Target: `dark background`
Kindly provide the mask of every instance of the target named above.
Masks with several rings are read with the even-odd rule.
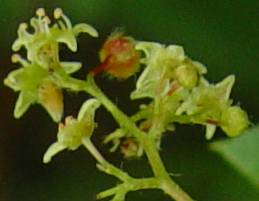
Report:
[[[60,49],[63,60],[75,60],[82,61],[84,65],[83,69],[74,76],[85,78],[85,71],[98,64],[97,52],[105,38],[114,30],[119,27],[123,27],[127,33],[139,40],[156,41],[167,44],[176,44],[184,46],[186,52],[190,57],[203,63],[209,68],[207,78],[213,82],[219,81],[229,74],[236,74],[236,83],[232,95],[234,102],[239,104],[247,111],[252,122],[258,122],[259,118],[258,95],[259,77],[259,3],[255,0],[231,1],[179,1],[111,0],[55,0],[51,1],[35,0],[0,0],[0,69],[1,83],[8,72],[18,67],[10,62],[11,50],[11,44],[16,38],[16,31],[19,23],[29,20],[34,14],[36,8],[45,7],[50,15],[55,7],[61,7],[74,23],[86,22],[92,25],[99,31],[100,37],[95,39],[83,34],[79,38],[79,49],[77,53],[72,53],[65,48]],[[74,152],[64,152],[55,157],[52,163],[45,165],[41,161],[44,153],[48,146],[55,140],[57,127],[51,120],[43,109],[39,105],[32,106],[22,119],[15,120],[12,115],[17,94],[0,84],[0,201],[90,201],[95,200],[95,194],[116,184],[117,180],[97,171],[95,167],[95,162],[87,152],[82,148]],[[204,129],[194,126],[184,127],[177,125],[177,132],[173,134],[168,132],[162,145],[162,156],[169,172],[175,173],[174,179],[180,183],[183,188],[197,200],[202,201],[259,201],[259,193],[248,180],[237,172],[230,164],[208,149],[208,143],[204,138]],[[121,161],[121,154],[107,154],[107,147],[101,144],[104,135],[113,130],[116,126],[113,120],[102,108],[96,116],[99,123],[98,134],[94,141],[108,159],[137,177],[143,177],[152,174],[145,159]],[[134,86],[134,78],[125,82],[108,81],[105,77],[100,77],[97,81],[105,92],[128,114],[132,114],[140,102],[129,102],[127,91],[132,90]],[[171,199],[159,191],[150,190],[130,193],[127,199],[136,201],[147,200],[153,201],[162,200],[168,201]],[[66,93],[65,106],[65,111],[67,115],[71,114],[76,115],[81,104],[88,96],[84,94],[78,94]],[[223,134],[219,131],[214,140],[225,138]]]

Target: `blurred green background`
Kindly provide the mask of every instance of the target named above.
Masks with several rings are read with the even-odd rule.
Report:
[[[55,0],[51,1],[35,0],[0,0],[0,7],[0,69],[1,81],[9,71],[17,67],[10,62],[11,46],[16,37],[16,31],[19,23],[29,20],[34,14],[36,8],[44,6],[49,14],[57,7],[61,7],[74,23],[87,22],[95,27],[101,35],[97,40],[82,34],[79,38],[79,49],[78,53],[72,53],[64,48],[60,51],[63,59],[83,61],[84,67],[76,76],[84,79],[86,70],[98,64],[98,57],[96,53],[107,36],[118,27],[123,27],[127,33],[139,40],[156,41],[167,44],[176,44],[184,46],[186,52],[190,57],[203,63],[208,67],[208,79],[214,82],[219,81],[229,74],[235,74],[237,79],[232,95],[235,101],[248,111],[251,121],[255,123],[259,120],[259,27],[259,4],[257,0],[227,1],[220,0],[216,1],[136,0]],[[95,162],[83,148],[73,152],[65,152],[57,156],[50,165],[44,165],[41,161],[46,148],[54,141],[57,127],[50,119],[44,110],[38,106],[32,106],[22,119],[14,120],[12,114],[17,95],[0,83],[0,201],[90,201],[95,200],[95,194],[100,191],[113,186],[118,181],[97,171],[95,167]],[[209,143],[204,138],[204,128],[190,126],[184,127],[177,125],[177,132],[173,135],[169,133],[165,136],[161,154],[169,171],[175,174],[174,179],[189,193],[198,201],[259,201],[259,191],[244,175],[239,172],[228,161],[224,160],[217,154],[209,150]],[[97,117],[99,127],[97,131],[99,135],[94,138],[95,142],[107,158],[136,177],[143,177],[152,174],[145,159],[122,161],[120,153],[112,154],[107,154],[107,146],[101,145],[102,137],[117,126],[103,108],[98,112]],[[131,103],[126,92],[134,88],[134,79],[119,83],[100,77],[97,81],[105,92],[128,114],[132,114],[137,108],[139,102]],[[131,193],[126,200],[139,201],[144,200],[155,201],[162,200],[167,201],[171,199],[159,191],[150,190]],[[88,96],[84,94],[77,94],[67,93],[65,101],[65,114],[76,114],[81,104]],[[223,134],[219,131],[213,141],[224,138]],[[257,153],[254,160],[259,160]],[[254,152],[259,153],[258,149]]]

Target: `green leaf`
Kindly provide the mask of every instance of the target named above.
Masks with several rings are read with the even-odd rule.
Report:
[[[215,143],[211,144],[211,149],[215,151],[232,164],[234,167],[236,169],[244,175],[259,189],[259,155],[258,157],[259,149],[259,125],[257,126],[252,128],[248,130],[242,135],[238,138],[215,142]]]

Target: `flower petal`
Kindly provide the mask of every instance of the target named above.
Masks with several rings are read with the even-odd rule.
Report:
[[[97,108],[100,107],[100,103],[97,99],[91,98],[93,99],[90,99],[84,102],[82,106],[81,107],[80,111],[79,111],[77,119],[80,121],[84,119],[85,118],[90,117],[91,120],[94,121],[94,115]]]
[[[61,62],[61,65],[64,70],[67,74],[71,74],[77,71],[81,68],[82,64],[81,62]]]
[[[75,37],[71,31],[63,31],[59,33],[56,37],[56,41],[61,43],[65,43],[71,51],[75,52],[76,50],[77,52],[77,42]]]
[[[31,94],[26,92],[21,92],[19,95],[18,99],[15,106],[14,115],[15,118],[19,118],[26,112],[30,105],[34,103],[36,101],[36,97],[33,97],[35,96]]]
[[[45,82],[39,87],[38,92],[38,102],[44,107],[55,122],[59,122],[61,119],[63,115],[63,97],[62,90],[52,82]]]
[[[87,33],[92,36],[94,37],[98,37],[98,33],[93,27],[89,25],[84,23],[82,23],[75,25],[73,28],[73,32],[75,36],[79,35],[81,33]]]
[[[206,124],[206,132],[205,136],[207,140],[209,140],[213,137],[216,130],[216,126],[211,124]]]
[[[43,157],[43,163],[49,163],[51,161],[52,157],[56,155],[58,153],[64,150],[65,148],[66,150],[66,147],[60,143],[56,142],[54,143],[48,148]]]
[[[17,91],[21,90],[21,81],[22,75],[24,71],[24,69],[17,69],[19,70],[15,70],[9,73],[7,77],[4,81],[4,84],[9,87],[15,91]]]
[[[222,99],[227,100],[228,100],[233,86],[235,81],[235,77],[234,75],[230,75],[228,76],[223,80],[215,85],[215,87],[219,90],[219,94]]]

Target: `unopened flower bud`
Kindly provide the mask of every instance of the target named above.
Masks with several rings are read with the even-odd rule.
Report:
[[[198,81],[198,75],[196,70],[193,66],[185,65],[181,65],[183,66],[179,66],[175,71],[175,75],[177,80],[180,84],[181,85],[186,88],[189,89],[193,88],[197,83]]]
[[[93,74],[97,74],[104,71],[113,76],[120,79],[125,79],[131,76],[137,72],[139,68],[140,56],[139,52],[135,49],[135,42],[133,38],[123,36],[123,34],[121,33],[114,33],[106,40],[100,52],[100,59],[102,63],[93,70]]]
[[[221,120],[222,122],[221,129],[225,132],[227,136],[231,137],[235,137],[239,135],[248,127],[249,123],[248,117],[246,112],[239,107],[237,106],[233,106],[231,107],[230,107],[223,112]]]

